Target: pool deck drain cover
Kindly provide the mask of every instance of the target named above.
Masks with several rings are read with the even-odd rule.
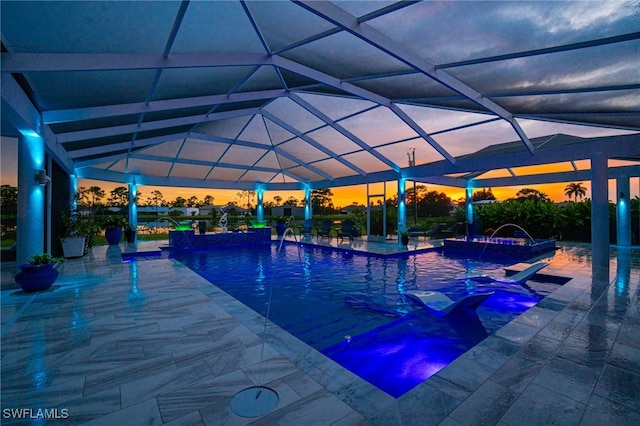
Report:
[[[266,414],[270,412],[278,405],[279,397],[275,391],[269,388],[260,386],[256,386],[242,390],[235,395],[231,401],[230,407],[235,414],[242,417],[258,417]]]

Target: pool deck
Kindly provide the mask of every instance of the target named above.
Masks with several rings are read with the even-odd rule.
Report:
[[[2,328],[2,424],[32,424],[3,414],[10,409],[52,410],[68,418],[58,423],[101,425],[219,425],[266,424],[351,425],[438,425],[640,424],[640,248],[621,249],[611,246],[609,266],[592,269],[590,245],[561,245],[545,272],[574,277],[571,281],[408,393],[395,400],[271,323],[264,329],[265,319],[176,261],[164,257],[122,264],[121,252],[157,250],[158,243],[140,243],[135,246],[96,246],[86,257],[66,261],[52,290],[29,295],[14,287],[15,263],[3,263],[1,276]],[[275,410],[259,418],[240,417],[232,412],[229,402],[237,392],[260,383],[276,391],[281,399]],[[434,248],[440,243],[423,240],[410,243],[408,250],[393,244],[353,242],[354,248],[379,254]],[[340,247],[336,239],[319,244]]]

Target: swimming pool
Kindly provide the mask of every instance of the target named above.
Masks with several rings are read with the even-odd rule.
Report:
[[[171,256],[260,314],[266,315],[269,291],[272,287],[272,297],[269,319],[287,331],[392,396],[399,397],[438,371],[456,358],[557,288],[557,284],[529,283],[530,287],[493,283],[483,283],[456,279],[467,274],[497,273],[505,264],[447,256],[435,251],[399,257],[377,257],[317,247],[285,244],[279,253],[276,245],[226,247],[222,249],[172,251]],[[468,293],[491,291],[496,292],[478,308],[477,313],[438,318],[417,305],[403,294],[409,290],[434,290],[443,292],[454,300]]]

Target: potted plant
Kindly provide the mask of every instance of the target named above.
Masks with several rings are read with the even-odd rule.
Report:
[[[136,239],[136,231],[131,225],[127,223],[125,227],[125,235],[127,243],[135,243]]]
[[[64,256],[67,258],[81,257],[85,254],[90,236],[91,227],[89,221],[81,215],[76,210],[70,210],[62,215],[62,232],[60,239]]]
[[[276,219],[276,227],[275,225],[277,236],[280,237],[283,235],[286,230],[287,226],[287,224],[284,218],[280,217]]]
[[[401,231],[398,232],[398,233],[400,237],[402,245],[407,246],[409,241],[409,232],[405,230]]]
[[[50,288],[56,280],[58,276],[58,272],[55,267],[66,259],[59,258],[52,258],[48,253],[37,255],[33,255],[28,263],[19,265],[20,271],[15,277],[16,283],[26,292],[32,292],[46,290]]]
[[[123,232],[123,228],[128,224],[123,216],[115,215],[110,215],[108,216],[104,216],[101,220],[101,226],[105,231],[105,235],[107,242],[111,245],[115,245],[119,243]]]

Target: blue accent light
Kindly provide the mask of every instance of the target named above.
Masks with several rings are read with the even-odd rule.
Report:
[[[406,219],[406,186],[405,188],[406,179],[401,178],[398,183],[398,210],[397,214],[398,222],[398,231],[406,231],[406,224],[405,226]]]
[[[474,218],[473,217],[473,213],[472,194],[473,188],[467,186],[466,191],[466,219],[468,223],[473,223]]]
[[[257,212],[256,210],[258,220],[261,221],[264,219],[264,208],[263,203],[264,193],[264,189],[258,187],[257,192]]]
[[[40,135],[36,132],[32,130],[20,130],[20,132],[23,136],[31,138],[32,137],[40,137]]]
[[[311,195],[311,189],[306,187],[305,192],[305,198],[307,201],[305,204],[304,211],[305,219],[311,219],[312,216],[310,199]]]
[[[625,214],[628,207],[625,198],[620,198],[618,201],[618,206],[619,212]]]
[[[35,173],[36,170],[44,169],[45,154],[45,150],[43,141],[41,137],[35,133],[31,133],[29,134],[24,134],[24,140],[29,149],[29,153]]]

